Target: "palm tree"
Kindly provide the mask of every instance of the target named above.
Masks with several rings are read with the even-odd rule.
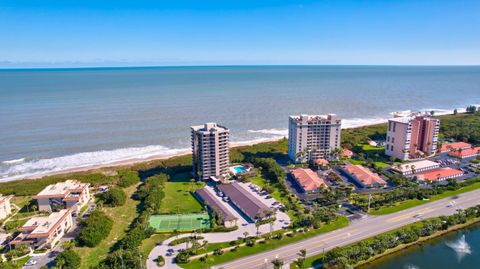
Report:
[[[297,268],[301,269],[305,269],[306,268],[305,265],[306,253],[307,255],[306,249],[301,249],[297,255],[299,256],[294,262],[297,267]]]

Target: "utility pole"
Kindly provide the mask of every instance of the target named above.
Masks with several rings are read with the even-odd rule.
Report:
[[[368,202],[368,206],[367,213],[369,213],[371,201],[372,196],[370,192],[369,194]]]

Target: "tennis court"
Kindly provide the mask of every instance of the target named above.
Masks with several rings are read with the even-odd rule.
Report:
[[[149,220],[150,227],[154,228],[158,232],[175,231],[173,230],[184,231],[189,231],[197,229],[210,228],[211,226],[211,222],[208,213],[196,213],[194,214],[182,214],[178,215],[174,214],[168,215],[152,215]]]

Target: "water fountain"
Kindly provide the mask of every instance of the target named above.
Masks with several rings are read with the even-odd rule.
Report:
[[[465,235],[463,234],[459,239],[455,241],[447,242],[446,245],[452,249],[457,253],[457,256],[459,261],[464,257],[469,254],[471,254],[471,247],[465,239]]]

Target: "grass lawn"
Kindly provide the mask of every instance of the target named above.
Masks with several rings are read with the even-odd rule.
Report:
[[[30,200],[31,200],[31,196],[14,196],[11,201],[13,203],[19,207],[20,209],[24,207],[25,205],[29,204]]]
[[[348,219],[343,216],[339,216],[338,220],[332,223],[325,225],[318,229],[312,230],[305,233],[297,233],[292,237],[284,236],[281,240],[275,239],[270,240],[266,243],[258,243],[251,247],[245,246],[239,248],[236,252],[228,251],[219,256],[210,256],[208,264],[211,265],[216,265],[221,264],[240,258],[270,250],[289,244],[310,238],[317,235],[325,233],[344,227],[348,225]],[[178,264],[183,268],[192,269],[197,268],[201,268],[202,262],[199,260],[194,260],[186,264]],[[211,244],[216,248],[219,246]]]
[[[202,206],[197,199],[193,196],[191,192],[201,188],[204,186],[204,182],[198,182],[194,183],[190,182],[167,182],[165,185],[165,196],[162,202],[160,213],[164,214],[175,213],[193,213],[205,211]]]
[[[413,207],[437,200],[456,195],[470,191],[480,188],[480,182],[478,182],[473,184],[459,189],[454,191],[445,191],[444,193],[432,196],[430,196],[429,200],[410,200],[402,202],[392,206],[386,207],[381,208],[377,210],[371,210],[369,214],[376,215],[383,215],[392,213]]]
[[[164,233],[162,234],[155,234],[148,238],[142,241],[142,244],[140,248],[143,257],[148,257],[149,253],[153,250],[154,247],[172,236],[174,236],[172,234]]]
[[[137,215],[137,206],[140,202],[129,198],[126,202],[123,206],[109,208],[111,207],[104,207],[103,209],[106,214],[114,220],[113,226],[112,230],[107,238],[103,240],[100,244],[93,248],[83,247],[76,248],[76,251],[82,259],[81,268],[88,269],[97,265],[100,261],[104,259],[109,252],[111,247],[119,240],[123,237],[130,224]],[[124,189],[128,197],[130,197],[136,191],[137,185]]]

